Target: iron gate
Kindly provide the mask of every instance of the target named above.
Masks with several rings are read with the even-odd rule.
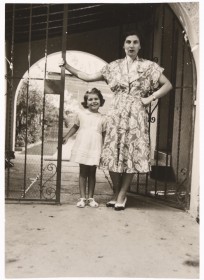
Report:
[[[173,91],[158,101],[152,103],[149,109],[149,128],[152,144],[152,171],[148,174],[136,174],[128,192],[157,198],[176,207],[184,209],[189,208],[190,190],[190,183],[194,113],[193,103],[196,82],[193,73],[193,60],[186,35],[177,19],[167,4],[131,4],[126,5],[114,4],[86,4],[76,5],[48,4],[39,4],[32,5],[6,4],[6,34],[8,67],[7,72],[6,150],[6,200],[36,200],[54,202],[60,202],[60,188],[62,163],[61,159],[62,151],[62,145],[61,141],[63,132],[64,93],[65,73],[63,67],[60,80],[49,80],[46,69],[47,55],[52,53],[52,44],[50,38],[60,37],[62,54],[65,58],[67,27],[69,32],[76,32],[93,31],[97,28],[107,27],[111,29],[114,24],[120,37],[123,30],[134,27],[139,23],[135,23],[135,18],[139,18],[142,27],[145,34],[149,38],[147,43],[144,47],[144,55],[157,62],[165,68],[165,74],[171,81],[173,85]],[[45,65],[43,77],[35,76],[31,78],[32,52],[34,43],[39,50],[38,57],[44,57]],[[27,42],[27,55],[27,76],[22,76],[22,72],[15,61],[15,50],[19,48],[21,41]],[[45,150],[55,149],[57,153],[57,161],[53,162],[46,161]],[[22,85],[21,94],[21,100],[15,110],[15,92],[20,80]],[[37,81],[41,81],[43,90],[42,95],[33,85]],[[44,41],[44,49],[40,48],[35,42],[40,39]],[[51,97],[58,103],[58,107],[52,108],[50,101]],[[15,145],[15,154],[14,167],[10,160]],[[36,139],[32,139],[31,129],[35,130]],[[25,146],[21,152],[17,151],[21,145]],[[140,9],[144,9],[145,19]],[[126,22],[122,22],[121,18],[127,18]],[[16,125],[16,135],[12,134]],[[34,120],[37,126],[31,125]],[[32,154],[35,148],[37,155]],[[13,139],[17,139],[15,143]]]
[[[20,152],[17,157],[14,164],[11,162],[10,151],[6,150],[5,163],[6,170],[5,193],[7,200],[41,201],[60,203],[61,169],[62,145],[63,127],[65,68],[61,68],[61,80],[51,80],[47,78],[48,35],[49,29],[50,6],[46,4],[46,26],[45,39],[44,70],[43,77],[37,72],[31,78],[31,50],[32,30],[33,8],[31,4],[26,10],[29,12],[28,70],[19,83],[20,85],[16,107],[16,121],[15,150]],[[21,20],[21,16],[12,4],[12,12],[11,55],[9,63],[9,69],[6,77],[8,82],[7,93],[7,103],[8,147],[11,147],[11,130],[12,124],[11,111],[14,100],[11,98],[15,95],[13,91],[13,84],[15,79],[19,81],[19,77],[14,76],[13,59],[14,55],[15,29],[16,14]],[[67,12],[68,6],[64,4],[62,32],[62,56],[65,60],[66,52]],[[53,149],[57,151],[56,159],[57,163],[50,161],[46,161],[45,154],[45,148],[53,153]],[[50,99],[50,94],[57,98],[51,98],[53,102]],[[52,102],[59,104],[54,106]],[[40,90],[39,83],[42,85]]]

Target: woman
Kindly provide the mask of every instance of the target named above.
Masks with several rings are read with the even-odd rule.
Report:
[[[127,57],[112,62],[104,66],[101,71],[93,74],[88,74],[78,70],[63,61],[59,64],[64,67],[78,78],[88,82],[103,80],[109,85],[114,94],[112,103],[108,115],[106,134],[100,163],[100,167],[109,170],[110,176],[113,183],[114,194],[113,199],[106,204],[107,207],[114,207],[115,210],[124,210],[127,199],[126,194],[133,178],[134,174],[140,172],[145,173],[150,171],[150,147],[148,129],[148,116],[146,106],[154,100],[160,98],[169,92],[173,88],[170,82],[162,73],[164,69],[154,62],[147,60],[138,57],[138,53],[141,47],[140,39],[135,31],[126,33],[123,47]],[[150,95],[153,90],[154,93]]]

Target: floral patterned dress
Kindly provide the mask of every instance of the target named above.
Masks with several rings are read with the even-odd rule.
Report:
[[[127,58],[114,61],[106,65],[102,68],[101,72],[105,80],[114,94],[113,100],[107,116],[107,121],[106,134],[103,147],[100,163],[101,168],[120,173],[135,173],[139,172],[144,173],[149,172],[151,168],[150,161],[150,147],[148,127],[148,118],[147,107],[146,109],[140,98],[149,96],[151,90],[156,89],[159,85],[158,80],[164,69],[154,62],[140,58],[137,58],[134,68],[130,71],[128,71]]]

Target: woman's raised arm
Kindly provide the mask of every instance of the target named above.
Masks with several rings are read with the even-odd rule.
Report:
[[[63,60],[59,63],[59,67],[60,67],[64,66],[66,70],[67,70],[75,76],[82,80],[87,81],[85,82],[102,81],[103,79],[103,77],[101,73],[99,72],[97,72],[89,74],[81,71],[71,66],[65,61],[62,59]]]

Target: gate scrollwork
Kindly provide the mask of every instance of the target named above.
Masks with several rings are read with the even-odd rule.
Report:
[[[43,170],[43,175],[45,175],[47,171],[52,173],[50,177],[48,177],[42,185],[42,189],[41,192],[42,196],[46,199],[54,199],[56,196],[56,181],[54,180],[52,180],[55,176],[57,172],[57,166],[55,164],[51,163],[49,163]]]

